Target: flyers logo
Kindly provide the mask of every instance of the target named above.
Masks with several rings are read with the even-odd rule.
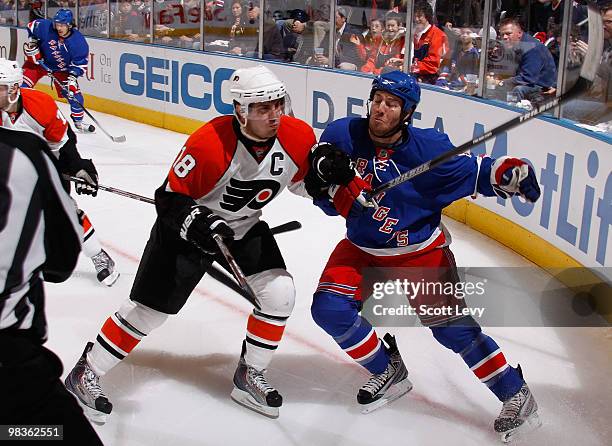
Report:
[[[255,180],[245,181],[232,178],[226,188],[226,192],[222,197],[223,201],[220,203],[220,207],[225,210],[232,212],[237,212],[246,206],[251,209],[258,210],[264,207],[267,203],[273,199],[280,189],[280,183],[273,180]]]

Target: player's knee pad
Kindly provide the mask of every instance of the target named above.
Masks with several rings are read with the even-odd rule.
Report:
[[[460,353],[472,344],[472,343],[481,332],[481,328],[478,326],[454,326],[435,327],[430,327],[434,337],[438,342],[447,348],[452,350],[456,353]]]
[[[358,302],[351,298],[337,295],[331,293],[318,291],[314,295],[311,307],[311,313],[315,323],[333,337],[337,337],[343,335],[354,325],[358,315]]]
[[[157,311],[131,299],[127,299],[122,305],[116,313],[126,322],[141,333],[146,335],[163,324],[168,319],[168,314]]]
[[[272,316],[287,317],[291,315],[295,302],[295,287],[292,276],[285,270],[280,268],[268,270],[248,276],[247,280],[261,305],[261,312]]]

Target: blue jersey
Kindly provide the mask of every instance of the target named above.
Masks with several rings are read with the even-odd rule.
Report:
[[[37,19],[28,24],[28,31],[29,37],[38,39],[40,51],[46,65],[53,71],[57,71],[68,72],[78,77],[84,74],[88,63],[89,47],[84,37],[77,29],[73,28],[68,37],[64,38],[60,37],[55,29],[53,22],[47,19]]]
[[[488,157],[478,157],[471,154],[458,155],[449,161],[386,192],[379,201],[379,210],[369,209],[362,213],[351,214],[347,220],[347,238],[358,246],[379,255],[398,254],[424,248],[442,233],[439,227],[443,208],[460,198],[478,193],[488,196],[495,196],[491,181],[491,167],[494,160]],[[369,137],[367,118],[343,118],[329,124],[319,141],[332,143],[347,153],[355,163],[357,171],[374,188],[427,161],[454,148],[447,135],[434,129],[421,129],[409,126],[404,142],[390,150],[376,147]],[[329,213],[329,200],[318,200],[314,202]]]

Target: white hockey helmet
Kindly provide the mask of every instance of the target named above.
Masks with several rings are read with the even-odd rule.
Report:
[[[4,58],[0,58],[0,85],[6,85],[11,86],[15,84],[21,85],[23,78],[23,73],[21,68],[16,61],[12,61]]]
[[[0,58],[0,85],[6,85],[8,88],[6,92],[6,99],[8,103],[4,102],[4,98],[1,99],[3,103],[2,107],[9,107],[13,104],[16,103],[20,95],[20,86],[23,81],[23,73],[21,68],[16,61],[12,61],[4,58]],[[14,98],[11,97],[16,92]]]
[[[238,69],[232,74],[230,91],[232,99],[242,106],[247,106],[254,103],[265,102],[286,97],[286,89],[284,83],[277,78],[271,71],[262,65],[259,65],[254,67]]]

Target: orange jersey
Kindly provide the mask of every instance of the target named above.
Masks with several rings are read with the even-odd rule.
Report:
[[[304,178],[308,170],[308,156],[311,148],[316,141],[312,128],[304,122],[296,118],[284,115],[281,119],[277,136],[269,150],[259,162],[239,138],[233,123],[233,116],[224,116],[216,118],[203,126],[190,136],[175,161],[168,175],[167,191],[179,193],[193,198],[197,203],[205,206],[225,219],[236,232],[238,238],[242,237],[246,231],[261,217],[261,209],[286,187],[299,184]]]
[[[68,123],[61,113],[52,97],[45,93],[37,90],[26,88],[21,88],[22,111],[18,116],[2,111],[2,126],[11,129],[25,131],[36,134],[45,140],[51,148],[55,155],[59,158],[59,150],[68,140]]]

